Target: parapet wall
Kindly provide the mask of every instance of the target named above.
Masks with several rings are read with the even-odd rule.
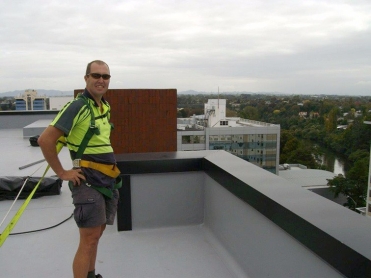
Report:
[[[20,129],[39,120],[51,120],[57,115],[58,111],[0,111],[0,129]],[[36,133],[32,135],[37,135]],[[46,128],[47,124],[46,126],[43,128]]]
[[[116,155],[124,182],[120,192],[120,198],[117,223],[119,232],[140,228],[153,228],[182,225],[198,225],[203,218],[202,225],[213,234],[249,277],[371,277],[371,250],[369,243],[371,231],[371,223],[369,219],[305,189],[294,186],[286,180],[224,151],[190,151],[186,152],[134,154]],[[199,171],[203,172],[204,178],[200,175]]]

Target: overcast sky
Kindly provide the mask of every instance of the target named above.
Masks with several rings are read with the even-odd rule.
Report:
[[[109,88],[175,88],[179,91],[192,90],[207,92],[225,92],[241,91],[256,92],[278,92],[290,94],[328,94],[371,95],[371,0],[306,1],[300,0],[236,0],[223,1],[204,0],[190,1],[172,0],[144,1],[140,0],[128,1],[91,1],[0,0],[3,4],[0,11],[0,71],[1,75],[0,92],[29,89],[50,89],[70,91],[86,86],[83,79],[86,64],[92,60],[101,59],[109,64],[112,76]]]

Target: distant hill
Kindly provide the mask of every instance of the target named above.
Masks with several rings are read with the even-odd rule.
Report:
[[[48,97],[61,96],[73,96],[73,91],[66,91],[52,90],[36,89],[37,92],[39,96],[44,96],[44,95]],[[16,97],[24,93],[26,91],[24,90],[14,90],[16,91],[12,91],[0,93],[0,97]]]
[[[179,94],[196,95],[197,94],[205,94],[205,92],[201,92],[193,90],[189,90],[185,91],[177,92]]]
[[[44,95],[48,97],[57,96],[73,96],[75,92],[71,91],[49,90],[41,89],[40,89],[35,89],[40,96],[44,96]],[[14,90],[16,91],[11,91],[0,93],[0,97],[16,97],[24,93],[26,91],[24,90]],[[192,95],[203,94],[210,94],[210,91],[209,93],[205,92],[201,92],[192,90],[186,90],[188,91],[178,92],[178,94],[188,94]]]
[[[274,95],[281,94],[283,93],[277,92],[256,92],[238,91],[228,92],[220,91],[219,94],[228,94],[232,95],[249,94],[261,94]],[[184,91],[178,92],[178,94],[189,95],[195,95],[200,94],[205,95],[214,94],[218,94],[218,92],[207,92],[191,90],[186,90],[188,91]]]
[[[58,96],[73,96],[75,92],[71,91],[50,90],[40,89],[36,89],[38,95],[43,96],[51,97]],[[200,94],[203,95],[216,94],[219,92],[208,92],[191,90],[187,90],[185,91],[178,91],[178,94],[183,95],[196,95]],[[235,92],[237,91],[231,92],[223,92],[221,91],[218,93],[223,94],[233,94],[237,95],[242,94],[273,94],[273,95],[277,94],[281,94],[283,93],[275,92],[249,92],[243,91]],[[24,90],[14,90],[16,91],[12,91],[0,93],[0,97],[16,97],[24,93],[26,91]]]
[[[200,94],[202,95],[217,94],[218,92],[208,92],[200,91],[190,90],[186,90],[188,91],[184,91],[178,92],[178,94],[191,95],[200,95]],[[245,93],[247,92],[219,92],[221,94],[236,94]]]

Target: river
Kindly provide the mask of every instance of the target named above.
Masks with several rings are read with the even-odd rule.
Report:
[[[320,158],[322,166],[323,165],[325,165],[327,170],[336,174],[341,174],[345,176],[346,173],[349,168],[349,162],[343,157],[319,145],[312,142],[312,144],[316,145],[322,154],[319,158]]]

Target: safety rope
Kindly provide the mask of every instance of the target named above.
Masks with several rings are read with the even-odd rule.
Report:
[[[22,215],[39,186],[44,178],[50,167],[48,164],[42,176],[39,181],[29,195],[22,205],[13,217],[2,233],[0,235],[0,247],[1,247],[15,226]],[[65,144],[64,140],[60,138],[57,142],[56,149],[58,154]],[[23,188],[27,180],[30,176],[29,176],[22,187]],[[17,197],[18,198],[20,192]]]
[[[27,176],[27,177],[24,182],[19,191],[12,204],[7,212],[5,216],[2,220],[0,224],[0,228],[1,227],[8,216],[13,207],[18,199],[24,188],[29,178],[35,174],[42,166],[42,164],[39,168],[34,171],[31,175]]]

